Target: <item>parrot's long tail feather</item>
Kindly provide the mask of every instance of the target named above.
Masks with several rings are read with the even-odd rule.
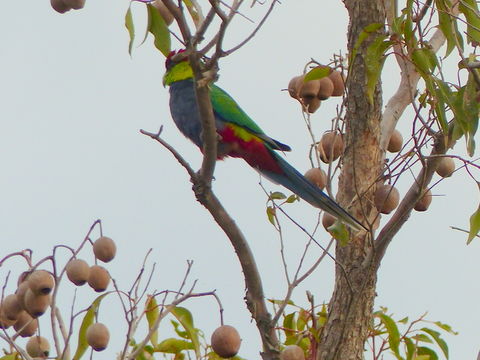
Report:
[[[356,230],[367,230],[364,225],[363,225],[327,195],[319,188],[309,181],[293,167],[279,155],[272,151],[272,155],[276,158],[278,164],[283,171],[283,174],[274,173],[269,171],[259,171],[265,176],[271,180],[285,187],[293,192],[301,198],[314,206],[323,210],[334,216],[347,225]]]

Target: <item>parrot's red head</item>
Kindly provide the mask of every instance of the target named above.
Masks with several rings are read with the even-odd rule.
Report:
[[[167,71],[171,69],[173,65],[177,64],[183,61],[187,61],[188,60],[187,56],[183,56],[179,54],[187,55],[183,53],[187,50],[183,49],[181,49],[177,51],[174,50],[169,53],[165,61],[165,66]]]

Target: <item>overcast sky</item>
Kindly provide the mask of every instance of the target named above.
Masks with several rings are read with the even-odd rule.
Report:
[[[61,15],[53,11],[46,1],[0,1],[0,26],[3,42],[0,48],[0,101],[1,127],[0,226],[1,256],[26,248],[34,249],[36,260],[51,253],[52,245],[63,243],[72,246],[78,245],[95,219],[102,218],[104,233],[117,241],[118,257],[107,266],[122,288],[127,288],[135,277],[149,248],[153,248],[150,263],[158,263],[151,289],[176,289],[183,277],[187,258],[194,261],[189,283],[198,278],[197,291],[217,290],[225,309],[225,321],[239,329],[243,340],[240,357],[256,359],[260,348],[257,332],[243,303],[244,287],[240,266],[228,241],[206,212],[195,200],[187,174],[164,148],[139,133],[140,128],[153,131],[164,125],[164,138],[174,146],[198,169],[201,159],[199,151],[177,131],[171,119],[168,108],[168,90],[162,87],[164,57],[153,48],[151,39],[128,56],[128,34],[124,27],[124,16],[129,1],[88,1],[84,9]],[[379,271],[376,307],[387,306],[397,319],[407,316],[414,320],[428,310],[428,319],[446,322],[459,332],[459,336],[446,336],[452,359],[474,359],[480,347],[478,332],[480,286],[478,280],[480,246],[477,240],[467,247],[465,234],[451,230],[450,226],[468,228],[468,218],[478,205],[478,189],[463,170],[433,189],[435,197],[429,212],[414,214],[392,243]],[[280,3],[262,30],[247,46],[221,62],[219,85],[228,91],[269,135],[293,147],[287,159],[303,173],[309,168],[308,156],[309,140],[298,104],[284,91],[291,77],[300,74],[309,58],[327,63],[334,52],[345,51],[346,13],[340,1],[300,0]],[[218,195],[248,238],[263,277],[266,295],[271,298],[281,298],[285,291],[278,236],[265,217],[265,196],[260,188],[258,174],[240,160],[231,159],[218,164],[214,186]],[[318,302],[329,300],[333,284],[333,263],[327,260],[295,293],[294,301],[306,305],[305,290],[310,289]],[[184,305],[194,312],[196,326],[204,330],[207,338],[219,322],[217,309],[212,299],[195,299]],[[286,251],[292,271],[307,240],[301,232],[285,224]],[[312,117],[317,138],[329,127],[339,99],[331,99]],[[316,210],[303,202],[289,207],[292,215],[311,230],[316,220]],[[233,46],[255,26],[239,17],[231,27],[226,41]],[[101,312],[100,320],[121,329],[120,307],[116,304]],[[110,348],[95,358],[108,360],[121,348],[115,344],[124,339],[121,331],[114,331]],[[398,82],[394,65],[383,79],[386,101]],[[0,268],[2,282],[10,269],[15,277],[25,269],[18,260]],[[410,118],[406,116],[398,126],[406,138],[411,132]],[[404,194],[413,177],[406,173],[400,184],[400,193]],[[94,295],[82,287],[78,293],[85,305]],[[329,236],[323,232],[318,239],[326,245]],[[282,190],[265,180],[267,190]],[[321,251],[314,248],[308,257],[313,260]],[[259,12],[249,13],[248,6],[244,11],[257,21]],[[82,255],[90,262],[94,259],[88,250]],[[71,293],[71,284],[64,284],[65,293]],[[464,144],[456,146],[463,153]],[[141,12],[135,12],[140,23]]]

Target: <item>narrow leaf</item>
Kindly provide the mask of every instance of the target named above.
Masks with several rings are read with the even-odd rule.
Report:
[[[147,4],[148,13],[149,19],[149,26],[148,30],[154,37],[154,46],[163,53],[167,57],[171,50],[171,46],[170,33],[168,27],[164,20],[155,7],[150,4]]]
[[[150,329],[153,327],[159,315],[159,310],[158,305],[155,298],[152,296],[148,296],[146,301],[145,310],[146,315],[147,319]],[[150,341],[154,347],[158,344],[158,329],[156,329],[153,333],[150,339]]]
[[[438,356],[435,351],[429,348],[425,347],[418,347],[417,350],[417,354],[420,356],[424,355],[429,357],[424,359],[433,360],[438,360]],[[418,357],[417,358],[418,360]]]
[[[77,349],[73,358],[75,360],[79,360],[84,354],[88,348],[88,345],[86,337],[86,333],[88,328],[94,321],[95,315],[103,298],[109,294],[103,294],[95,299],[92,303],[85,315],[79,330],[78,341]]]
[[[278,191],[270,194],[269,199],[274,200],[282,200],[287,198],[286,195],[281,192],[278,192]]]
[[[267,216],[270,223],[275,226],[276,225],[275,216],[275,210],[272,206],[268,206],[266,209]]]
[[[447,343],[440,337],[440,333],[434,330],[427,328],[422,328],[421,330],[425,332],[431,336],[435,341],[442,351],[447,359],[449,359],[449,351]]]
[[[329,76],[332,71],[331,67],[325,66],[317,66],[305,74],[304,78],[304,82],[308,82],[308,81],[320,79]]]
[[[376,314],[380,319],[386,328],[388,332],[388,338],[390,349],[397,357],[397,358],[401,358],[399,353],[400,335],[398,328],[394,320],[389,316],[384,313],[378,312]]]
[[[132,51],[134,39],[135,37],[135,32],[132,14],[131,10],[131,6],[129,6],[125,16],[125,27],[127,28],[129,35],[130,41],[129,39],[129,44],[128,51],[130,56],[132,55]]]
[[[450,325],[443,323],[439,321],[437,321],[433,323],[440,328],[454,335],[458,335],[458,332],[454,331]]]
[[[192,314],[186,308],[180,307],[175,307],[171,312],[177,319],[182,325],[188,334],[188,336],[192,343],[197,357],[201,356],[200,355],[200,343],[198,335],[198,330],[194,327],[193,318]]]
[[[179,353],[184,350],[193,350],[194,346],[192,342],[184,340],[173,338],[168,338],[159,343],[154,349],[154,352],[158,352],[165,353],[175,354]]]
[[[337,240],[341,246],[345,246],[349,243],[350,239],[348,231],[345,225],[339,221],[337,219],[334,224],[329,227],[328,227],[327,231],[331,234],[331,236]]]
[[[470,226],[469,235],[467,240],[467,244],[470,244],[472,240],[476,237],[480,230],[480,205],[479,208],[471,215],[470,220]],[[477,185],[480,189],[480,184],[478,181]]]

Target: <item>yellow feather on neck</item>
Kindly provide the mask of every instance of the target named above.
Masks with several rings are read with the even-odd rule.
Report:
[[[193,78],[193,71],[190,65],[187,61],[182,61],[174,66],[168,71],[164,74],[163,81],[164,85],[169,85],[175,82],[191,78]]]

